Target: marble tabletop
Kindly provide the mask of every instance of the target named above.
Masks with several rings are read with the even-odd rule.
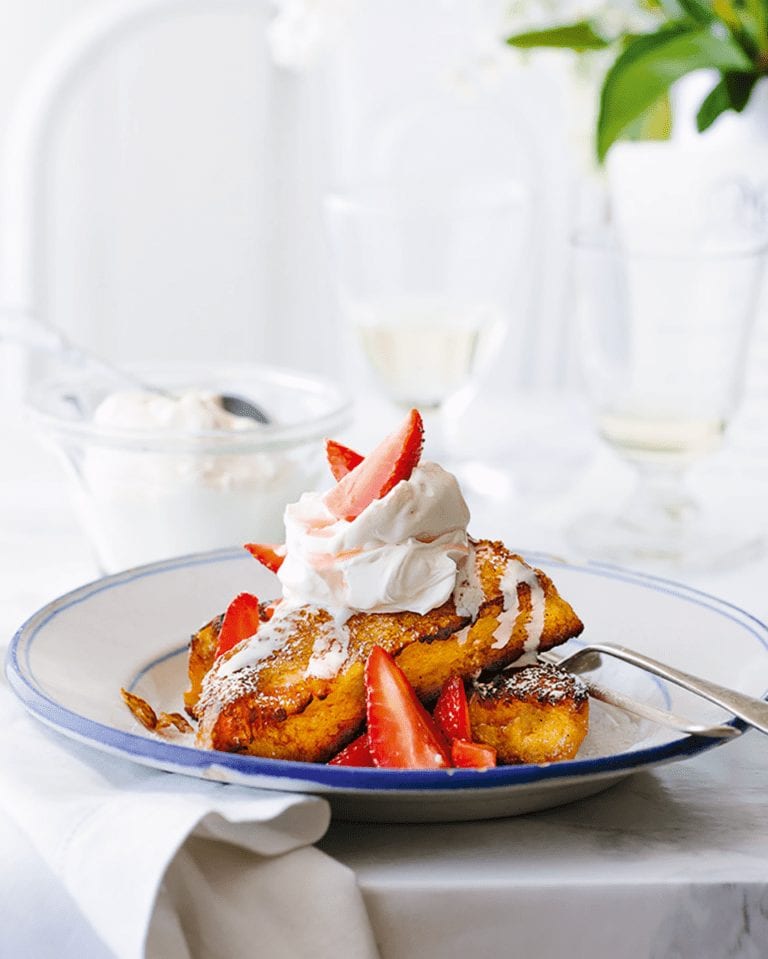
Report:
[[[670,959],[704,959],[729,956],[758,959],[768,956],[768,738],[752,731],[732,743],[689,760],[637,774],[596,797],[553,810],[506,820],[444,825],[373,825],[334,823],[320,845],[323,850],[349,866],[357,877],[382,956],[426,959],[475,955],[577,956]],[[59,478],[58,464],[17,431],[12,439],[17,451],[0,480],[0,574],[4,583],[0,613],[1,646],[26,615],[57,594],[95,576],[92,560]],[[25,839],[0,819],[0,846],[4,851],[0,895],[1,956],[109,957]],[[768,620],[768,558],[738,569],[677,577],[746,608],[761,619]],[[563,551],[562,524],[570,495],[552,495],[515,515],[516,543],[538,549]],[[582,469],[572,495],[598,497],[596,478],[606,466],[599,458]],[[745,509],[759,509],[759,483],[740,497]],[[618,472],[608,485],[619,495],[622,479]],[[478,524],[493,522],[479,510]]]

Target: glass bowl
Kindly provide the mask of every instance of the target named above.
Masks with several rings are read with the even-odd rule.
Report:
[[[241,396],[257,404],[268,416],[270,422],[235,431],[113,427],[94,422],[94,413],[107,395],[128,388],[90,373],[71,373],[44,381],[31,392],[27,405],[31,418],[62,456],[72,481],[76,507],[102,570],[112,572],[155,560],[253,541],[271,543],[283,541],[283,513],[285,505],[327,480],[323,439],[344,429],[351,421],[351,402],[337,386],[325,380],[277,368],[249,365],[219,367],[160,364],[134,370],[145,380],[172,394],[190,389]]]

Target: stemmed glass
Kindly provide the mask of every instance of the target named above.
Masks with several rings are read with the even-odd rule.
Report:
[[[517,302],[518,268],[525,229],[526,193],[514,182],[466,186],[451,190],[420,182],[371,186],[326,198],[327,222],[342,308],[355,332],[378,383],[390,400],[402,408],[417,407],[430,419],[427,432],[432,455],[446,455],[445,417],[467,400],[496,355]]]
[[[741,398],[749,336],[755,316],[765,256],[765,244],[753,237],[740,242],[696,242],[645,249],[627,247],[609,229],[580,233],[574,239],[575,299],[582,367],[601,438],[636,468],[636,489],[618,515],[597,514],[580,517],[569,529],[571,543],[589,555],[623,562],[656,561],[681,567],[712,567],[748,557],[759,547],[759,535],[707,516],[686,490],[685,475],[690,465],[720,445],[726,428]]]

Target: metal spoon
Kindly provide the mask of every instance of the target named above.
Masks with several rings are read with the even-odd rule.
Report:
[[[17,343],[28,349],[53,354],[73,366],[91,368],[144,391],[175,399],[175,395],[170,391],[148,382],[134,373],[116,365],[74,343],[58,330],[44,325],[28,316],[21,318],[5,315],[0,320],[0,339]],[[270,420],[266,413],[256,404],[242,396],[231,394],[220,394],[218,398],[223,409],[233,415],[251,419],[264,425],[269,424]]]

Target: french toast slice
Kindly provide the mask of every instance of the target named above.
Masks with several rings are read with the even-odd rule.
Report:
[[[574,758],[587,733],[589,721],[589,702],[587,688],[580,679],[555,666],[537,663],[497,674],[487,681],[476,681],[468,703],[474,740],[495,747],[499,764],[548,763]]]
[[[203,681],[213,663],[224,616],[220,614],[199,629],[191,638],[189,646],[188,673],[190,681],[190,687],[184,694],[184,703],[186,711],[196,719],[196,705],[201,694]]]
[[[354,737],[365,719],[364,664],[376,644],[392,654],[424,703],[436,698],[444,682],[456,672],[467,680],[486,669],[499,669],[515,661],[536,639],[536,649],[548,649],[582,632],[582,623],[543,571],[533,571],[499,542],[477,541],[471,554],[477,598],[476,610],[458,608],[453,598],[424,615],[408,612],[353,615],[340,630],[328,611],[307,605],[273,617],[257,635],[214,661],[217,627],[215,619],[192,638],[190,654],[190,689],[185,698],[187,709],[200,720],[196,742],[202,747],[282,759],[325,762]],[[527,571],[529,582],[518,582],[515,608],[505,609],[504,575],[511,565]],[[249,662],[246,646],[263,641],[266,654]],[[323,659],[339,662],[339,668],[324,676]],[[231,669],[242,661],[243,668]]]

